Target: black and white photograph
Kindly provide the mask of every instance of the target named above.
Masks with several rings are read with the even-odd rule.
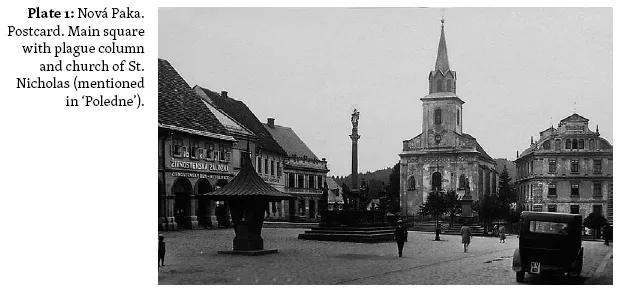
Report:
[[[158,82],[157,108],[158,130],[158,285],[613,285],[613,8],[393,7],[206,7],[158,8]]]

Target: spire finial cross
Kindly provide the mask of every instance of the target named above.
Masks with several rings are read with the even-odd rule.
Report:
[[[442,8],[441,10],[442,14],[441,18],[442,28],[444,27],[444,23],[445,21],[444,19],[445,9]]]

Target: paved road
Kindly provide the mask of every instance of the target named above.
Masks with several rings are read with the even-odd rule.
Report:
[[[327,242],[299,240],[297,236],[303,229],[265,228],[263,234],[266,248],[278,248],[279,254],[252,257],[216,254],[218,250],[230,250],[235,232],[231,229],[186,231],[165,233],[167,245],[166,267],[159,271],[159,284],[342,284],[347,285],[370,284],[405,284],[409,285],[432,284],[482,284],[486,285],[503,284],[516,284],[511,266],[513,252],[518,243],[516,237],[508,237],[507,243],[499,243],[497,238],[474,237],[468,253],[463,253],[459,236],[442,235],[442,241],[435,243],[433,234],[416,232],[410,232],[403,258],[398,258],[395,243],[364,244],[360,243]],[[609,269],[600,270],[600,264],[612,249],[599,242],[584,242],[585,254],[583,277],[569,284],[605,284],[605,280],[592,276],[604,274]],[[562,277],[543,278],[527,275],[524,284],[566,284],[566,279]]]

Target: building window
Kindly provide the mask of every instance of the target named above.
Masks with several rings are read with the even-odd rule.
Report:
[[[290,173],[286,175],[288,175],[288,187],[292,188],[295,187],[295,178],[294,174]]]
[[[601,214],[602,216],[602,205],[593,205],[593,213]]]
[[[304,185],[304,175],[302,174],[298,174],[298,188],[302,188],[306,187]]]
[[[574,197],[578,197],[579,195],[579,184],[577,183],[571,183],[571,196]]]
[[[443,91],[442,82],[441,80],[438,80],[436,84],[437,92],[441,92]]]
[[[567,139],[565,143],[565,149],[571,149],[571,140],[569,139]]]
[[[314,189],[315,187],[315,176],[313,175],[309,175],[309,188]]]
[[[451,80],[447,80],[447,91],[450,92],[452,91],[452,82]]]
[[[557,151],[561,150],[561,141],[560,139],[556,139],[555,142],[555,150]]]
[[[214,148],[213,144],[206,144],[206,159],[211,160],[214,158]]]
[[[570,205],[570,213],[573,214],[579,214],[579,205]]]
[[[271,160],[273,161],[270,161],[270,173],[272,176],[275,175],[275,170],[274,172],[275,166],[275,161]]]
[[[543,149],[546,150],[551,150],[551,140],[547,140],[543,142]]]
[[[592,139],[590,139],[588,143],[589,143],[589,150],[595,150],[594,147],[594,140]]]
[[[190,157],[195,159],[198,158],[198,152],[199,146],[198,142],[194,140],[194,141],[191,142],[190,153]]]
[[[442,189],[442,177],[440,173],[439,172],[435,172],[432,176],[432,190],[435,191],[441,191]]]
[[[269,171],[268,160],[266,157],[264,160],[264,172],[265,174],[269,174],[268,171]]]
[[[548,212],[557,212],[557,205],[548,205]]]
[[[459,189],[460,189],[464,190],[466,187],[466,179],[464,175],[462,175],[464,174],[460,175],[459,180]]]
[[[579,171],[579,160],[571,160],[571,173],[578,173]]]
[[[594,160],[593,163],[593,172],[594,174],[598,174],[602,173],[602,161],[600,160]]]
[[[578,142],[578,148],[580,149],[584,149],[584,139],[579,139]]]
[[[410,191],[415,190],[416,185],[415,183],[415,179],[412,175],[409,179],[407,184],[409,192]]]
[[[434,123],[438,125],[441,124],[442,124],[441,109],[436,109],[434,113]]]
[[[281,162],[277,162],[277,176],[280,177],[282,176],[282,171],[280,163]]]
[[[572,142],[572,149],[578,149],[578,144],[577,139],[573,139]]]
[[[324,187],[323,184],[323,180],[322,176],[319,175],[318,178],[318,183],[319,189],[322,189]]]
[[[593,197],[602,197],[601,183],[599,182],[594,182],[593,187]]]
[[[258,173],[261,173],[262,171],[262,160],[261,158],[257,158],[257,166],[256,168]]]
[[[456,120],[458,126],[460,123],[460,111],[461,110],[457,109],[457,122]]]
[[[277,207],[276,202],[272,202],[272,212],[275,216],[277,213]]]
[[[542,212],[543,206],[539,204],[535,204],[537,205],[533,205],[533,211],[538,212]]]
[[[183,144],[183,140],[181,139],[173,139],[172,142],[172,154],[175,156],[183,156],[182,152]]]
[[[556,198],[557,197],[556,186],[555,184],[549,184],[548,187],[548,197]]]
[[[551,173],[555,173],[557,169],[556,170],[557,166],[557,161],[554,159],[550,159],[549,162],[549,172]]]
[[[298,200],[298,212],[299,210],[298,214],[301,216],[305,216],[305,200],[303,198]]]

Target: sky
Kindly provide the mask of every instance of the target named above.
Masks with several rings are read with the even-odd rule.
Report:
[[[457,94],[463,101],[463,131],[475,137],[491,157],[512,159],[528,147],[532,136],[537,140],[539,133],[576,112],[589,119],[591,131],[598,125],[602,137],[613,143],[612,100],[612,8],[247,8],[159,8],[159,57],[168,60],[191,86],[198,85],[218,92],[224,90],[233,98],[244,102],[263,123],[273,116],[276,124],[291,127],[318,157],[327,159],[331,175],[348,175],[351,171],[351,114],[354,107],[359,109],[359,171],[363,173],[392,166],[398,162],[403,142],[420,134],[422,127],[422,97],[428,94],[428,76],[435,64],[443,13],[450,69],[457,72]]]

